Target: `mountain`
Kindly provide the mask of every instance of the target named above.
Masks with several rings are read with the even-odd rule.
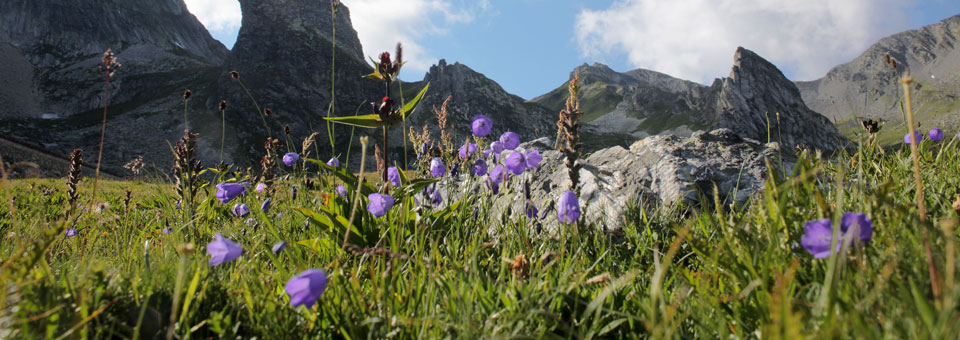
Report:
[[[171,158],[165,140],[172,141],[182,136],[184,106],[181,94],[186,89],[194,89],[193,110],[198,110],[197,103],[214,92],[209,89],[229,51],[209,34],[203,26],[187,9],[182,0],[8,0],[0,3],[0,75],[0,133],[44,149],[54,154],[66,156],[75,147],[85,149],[88,158],[98,149],[105,92],[110,103],[104,150],[104,167],[123,173],[120,164],[142,155],[151,162],[168,165]],[[103,53],[110,48],[121,65],[106,90],[102,64]]]
[[[349,9],[342,5],[337,9],[336,26],[336,58],[334,63],[332,49],[333,16],[330,1],[270,0],[240,0],[243,19],[238,38],[218,78],[218,96],[227,100],[229,104],[228,134],[236,134],[241,143],[237,143],[235,154],[259,160],[266,133],[263,128],[263,122],[252,101],[237,81],[230,77],[230,71],[239,71],[240,79],[260,105],[260,109],[270,108],[274,115],[265,118],[274,137],[284,141],[283,126],[291,126],[291,140],[299,143],[313,131],[320,132],[317,145],[323,155],[329,155],[330,144],[321,142],[328,140],[325,118],[331,99],[331,73],[336,72],[336,115],[353,115],[359,106],[362,114],[370,113],[367,103],[381,97],[382,85],[361,77],[374,71],[366,62],[356,30],[352,27]],[[350,128],[335,128],[335,135],[342,144],[348,143]],[[216,107],[217,103],[211,103],[211,109]]]
[[[669,134],[688,136],[694,131],[727,128],[744,137],[761,141],[776,141],[791,149],[797,146],[833,150],[843,147],[847,142],[830,121],[804,104],[799,91],[776,67],[752,51],[739,47],[734,54],[734,63],[729,77],[716,79],[710,87],[672,77],[661,73],[641,69],[619,73],[602,64],[584,65],[575,69],[570,75],[580,74],[581,83],[581,108],[589,125],[600,132],[631,134],[635,139],[652,135]],[[542,104],[553,110],[562,109],[567,84],[530,101]]]
[[[880,118],[897,125],[904,126],[899,102],[903,94],[898,79],[900,74],[907,70],[916,80],[912,86],[916,118],[924,127],[953,126],[960,122],[960,47],[960,14],[928,26],[903,32],[881,39],[852,61],[833,68],[823,78],[812,81],[797,83],[805,102],[813,109],[835,118],[846,130],[858,130],[860,118]],[[902,138],[902,129],[884,129],[891,132],[882,136],[884,141],[896,141]],[[897,71],[885,63],[887,53],[898,61]]]

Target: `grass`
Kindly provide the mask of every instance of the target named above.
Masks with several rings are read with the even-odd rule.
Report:
[[[180,338],[467,338],[490,337],[515,338],[829,338],[954,338],[958,332],[956,269],[957,214],[951,206],[959,185],[960,147],[952,140],[949,145],[923,144],[921,162],[930,222],[919,221],[908,149],[881,152],[870,145],[828,161],[807,153],[789,176],[771,176],[766,190],[744,205],[723,207],[671,205],[655,208],[652,202],[633,202],[620,232],[604,233],[590,223],[560,229],[557,234],[537,233],[533,222],[521,216],[493,216],[489,193],[447,196],[445,209],[424,209],[418,219],[411,197],[396,189],[397,205],[384,218],[374,218],[361,206],[350,243],[376,251],[341,253],[342,228],[332,221],[349,217],[349,202],[331,193],[336,183],[346,184],[352,196],[357,184],[340,182],[351,175],[315,177],[315,190],[302,184],[303,172],[290,172],[277,189],[272,210],[265,215],[258,208],[262,199],[252,192],[237,199],[251,207],[253,222],[230,215],[231,206],[215,200],[212,186],[201,190],[195,221],[182,222],[172,185],[163,180],[103,182],[100,200],[110,202],[105,210],[80,212],[67,206],[62,180],[12,180],[0,192],[1,267],[0,334],[21,338],[156,338],[171,330]],[[843,211],[865,212],[877,227],[869,244],[836,254],[835,275],[828,275],[828,259],[814,259],[799,245],[805,221],[832,217]],[[331,276],[326,290],[313,308],[290,307],[283,286],[290,277],[308,268],[321,268]],[[210,268],[204,250],[217,232],[243,246],[244,254],[236,261]],[[288,248],[275,257],[269,247],[283,239]],[[128,209],[123,206],[124,189],[134,191]],[[292,184],[301,187],[296,200],[288,195]],[[83,181],[79,192],[89,195],[90,181]],[[76,237],[63,236],[67,227],[79,230]],[[931,241],[929,261],[923,240]]]

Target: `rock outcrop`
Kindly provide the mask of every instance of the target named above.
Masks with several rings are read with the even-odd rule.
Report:
[[[741,137],[729,129],[718,129],[709,132],[699,131],[686,139],[670,135],[649,137],[636,142],[628,148],[616,146],[599,150],[580,160],[584,165],[580,172],[581,192],[579,199],[581,207],[585,208],[587,222],[595,223],[609,230],[619,229],[623,224],[623,218],[630,205],[643,201],[650,203],[674,204],[680,201],[693,205],[712,204],[715,185],[718,197],[725,206],[734,202],[743,203],[752,195],[763,189],[768,171],[765,159],[785,171],[793,171],[790,159],[782,159],[779,143],[763,144],[755,140]],[[508,209],[516,215],[525,211],[522,196],[522,179],[530,179],[531,200],[541,212],[548,208],[570,184],[563,156],[553,148],[553,143],[548,137],[521,144],[517,151],[539,150],[544,159],[540,167],[512,180],[512,186],[496,199],[494,205],[501,213]],[[542,224],[549,226],[557,225],[556,210],[543,215]],[[700,202],[700,197],[705,197],[711,202]],[[504,151],[502,159],[512,151]],[[471,190],[486,190],[486,186],[479,189],[475,187]]]
[[[195,70],[221,64],[228,51],[222,44],[215,40],[187,9],[182,0],[135,0],[113,1],[63,0],[11,0],[0,3],[0,55],[4,61],[4,75],[16,74],[19,82],[0,88],[0,97],[18,99],[31,98],[23,93],[34,93],[33,100],[12,107],[0,105],[0,117],[39,118],[43,115],[65,117],[102,107],[103,77],[99,68],[103,52],[111,48],[123,65],[123,77],[118,77],[110,93],[111,101],[116,104],[132,101],[143,92],[156,90],[159,86],[155,76],[185,70]]]
[[[271,0],[240,0],[243,19],[237,41],[218,77],[219,95],[230,103],[232,116],[228,128],[247,145],[258,145],[252,149],[245,148],[236,150],[237,155],[253,157],[262,152],[261,146],[266,135],[261,118],[251,100],[236,81],[230,77],[229,71],[238,71],[243,82],[257,100],[262,110],[269,107],[274,115],[266,119],[275,138],[283,139],[283,125],[291,125],[292,140],[301,141],[313,131],[321,133],[317,140],[328,141],[325,118],[331,100],[331,75],[336,72],[336,100],[335,115],[353,115],[358,106],[362,106],[360,114],[369,114],[370,106],[362,104],[382,97],[382,87],[377,82],[361,77],[372,72],[363,54],[359,39],[352,26],[349,9],[343,5],[338,8],[336,22],[336,58],[334,63],[332,39],[333,22],[331,1]],[[337,136],[345,144],[350,130],[340,127]],[[322,153],[328,154],[329,143],[318,143]],[[215,108],[217,103],[212,101],[209,108]]]
[[[851,126],[859,124],[860,118],[883,119],[902,125],[902,119],[899,102],[903,94],[897,79],[906,69],[914,78],[913,91],[914,105],[917,121],[927,126],[954,126],[960,123],[960,94],[956,93],[960,85],[960,14],[928,26],[903,32],[881,39],[852,61],[833,68],[823,78],[812,81],[797,83],[806,104],[817,111],[834,115],[839,122],[846,122]],[[887,53],[898,61],[897,71],[886,64]],[[904,133],[897,133],[898,137],[902,137]]]
[[[729,77],[715,80],[711,86],[705,86],[652,71],[640,69],[624,73],[618,73],[601,64],[579,66],[571,75],[580,74],[582,83],[581,105],[591,126],[598,131],[624,133],[640,138],[653,135],[672,134],[687,136],[698,130],[728,128],[740,135],[756,140],[780,142],[791,149],[796,147],[835,150],[844,147],[848,142],[828,119],[806,107],[797,88],[776,67],[753,52],[741,47],[735,51],[733,68]],[[532,100],[554,109],[560,108],[566,86],[562,86],[556,90]]]

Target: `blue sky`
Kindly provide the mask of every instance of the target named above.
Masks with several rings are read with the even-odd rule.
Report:
[[[601,62],[621,72],[641,67],[659,71],[685,79],[705,83],[729,73],[734,49],[739,45],[751,49],[780,67],[793,80],[812,80],[820,77],[832,67],[856,57],[878,39],[908,29],[930,24],[960,13],[960,0],[808,0],[803,2],[782,0],[452,0],[342,0],[351,10],[352,20],[368,55],[390,49],[399,40],[406,45],[408,66],[400,78],[412,81],[422,79],[424,72],[439,59],[463,63],[496,81],[508,91],[528,99],[547,92],[565,82],[573,68],[584,63]],[[189,8],[208,28],[215,37],[230,48],[235,40],[241,18],[236,0],[186,0]],[[386,21],[375,13],[394,13]]]

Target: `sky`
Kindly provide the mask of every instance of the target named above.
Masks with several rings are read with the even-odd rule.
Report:
[[[348,8],[366,55],[374,56],[383,51],[392,51],[397,41],[403,42],[407,65],[399,77],[408,81],[420,81],[430,66],[443,58],[449,63],[460,62],[496,81],[507,91],[527,99],[546,93],[564,83],[577,65],[599,62],[621,72],[639,68],[649,69],[704,84],[729,74],[734,52],[739,45],[752,50],[777,65],[791,80],[812,80],[824,76],[829,69],[855,58],[880,38],[906,30],[931,24],[960,13],[960,0],[642,0],[341,0]],[[238,0],[185,0],[189,9],[206,26],[213,36],[230,48],[235,42],[242,16]]]

